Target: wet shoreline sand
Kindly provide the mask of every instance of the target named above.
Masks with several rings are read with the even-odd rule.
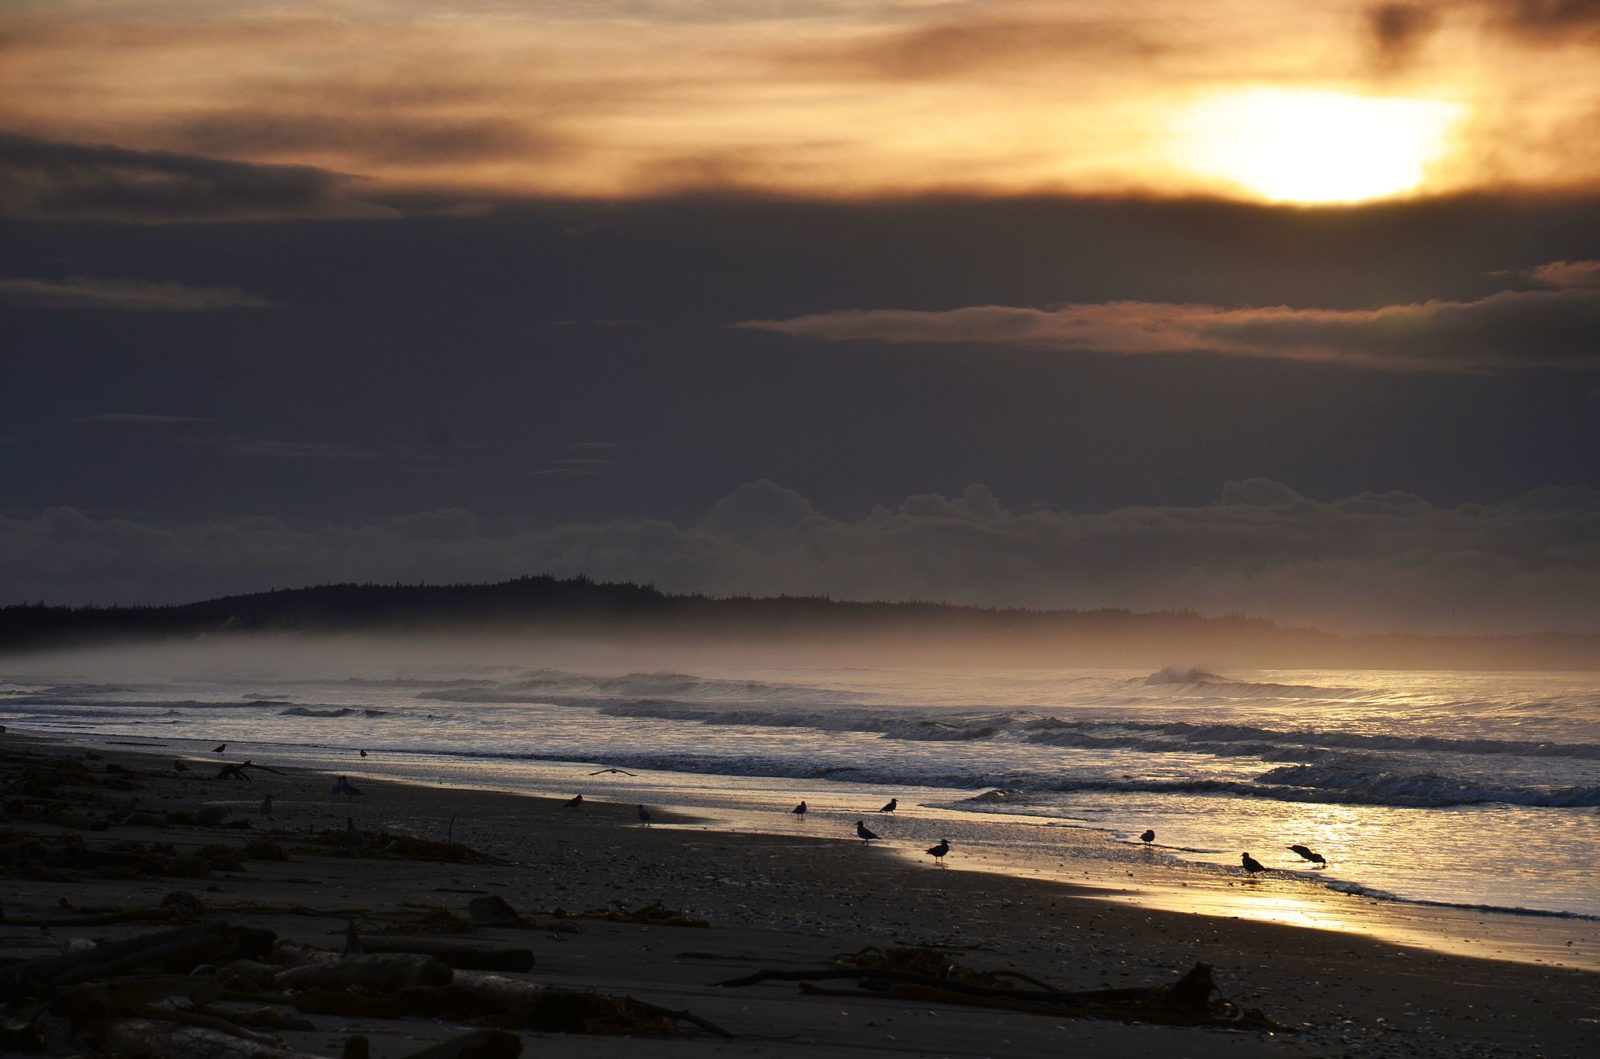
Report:
[[[735,1039],[635,1039],[528,1033],[530,1049],[561,1055],[1043,1055],[1084,1049],[1103,1055],[1274,1056],[1575,1056],[1589,1054],[1600,1028],[1600,974],[1401,947],[1354,934],[1156,908],[1096,889],[979,870],[938,869],[895,851],[797,834],[732,833],[652,807],[666,826],[639,827],[633,805],[589,799],[576,810],[554,800],[502,793],[382,783],[355,777],[365,793],[351,801],[330,795],[328,776],[299,770],[238,783],[214,778],[220,759],[194,754],[188,773],[172,772],[170,757],[143,757],[119,747],[87,765],[126,767],[146,810],[227,802],[250,828],[129,825],[80,833],[85,844],[159,840],[184,850],[268,835],[295,850],[287,861],[258,861],[202,879],[7,879],[6,917],[40,917],[68,902],[79,908],[148,906],[177,888],[227,908],[390,909],[413,903],[463,907],[472,893],[499,896],[547,930],[479,929],[481,939],[525,944],[537,954],[531,980],[627,993],[669,1008],[686,1008],[729,1029]],[[707,984],[765,967],[814,967],[837,953],[907,944],[944,947],[969,966],[1024,971],[1064,989],[1086,990],[1167,983],[1196,962],[1212,964],[1222,993],[1283,1027],[1275,1033],[1058,1018],[973,1008],[953,1009],[892,999],[803,996],[785,982],[728,991]],[[345,825],[347,816],[360,828],[465,843],[508,863],[452,864],[321,855],[296,843]],[[400,1056],[460,1029],[422,1019],[387,1020],[323,1017],[315,1030],[281,1035],[295,1047],[316,1054],[339,1055],[338,1042],[355,1031],[370,1037],[374,1056]],[[656,900],[711,924],[708,930],[579,919],[570,934],[546,914],[643,905]],[[129,923],[80,931],[0,925],[6,955],[25,958],[59,951],[70,934],[110,939],[133,936],[148,928]],[[345,926],[340,917],[234,912],[229,916],[335,949]],[[68,749],[6,736],[0,745],[58,757]],[[60,833],[57,824],[11,820],[15,832]],[[273,821],[254,811],[268,789],[276,796]],[[120,796],[90,789],[86,811]]]

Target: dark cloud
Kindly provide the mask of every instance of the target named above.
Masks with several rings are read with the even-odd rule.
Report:
[[[1375,63],[1380,69],[1395,70],[1409,65],[1439,21],[1439,9],[1421,4],[1392,2],[1373,5],[1365,10],[1366,27]]]
[[[1600,0],[1486,0],[1493,21],[1511,32],[1547,43],[1558,44],[1600,38]]]
[[[143,222],[250,221],[302,218],[330,219],[392,217],[396,210],[358,198],[350,178],[323,170],[301,166],[262,165],[162,151],[139,151],[115,146],[68,143],[0,132],[0,217],[41,220],[90,220]]]
[[[1113,55],[1145,60],[1167,52],[1171,47],[1132,24],[1112,17],[1050,20],[1004,19],[978,19],[913,26],[906,29],[886,32],[857,47],[833,51],[820,63],[897,80],[943,79],[976,71],[993,71],[1057,63],[1074,55],[1091,55],[1098,64]]]
[[[719,501],[694,525],[631,519],[488,531],[471,512],[448,508],[361,525],[302,530],[262,518],[161,527],[120,519],[90,517],[68,507],[0,520],[0,582],[13,599],[171,601],[281,585],[347,580],[475,581],[539,572],[652,582],[668,590],[926,600],[1041,607],[1195,608],[1207,613],[1246,613],[1346,630],[1402,628],[1437,631],[1600,630],[1600,493],[1586,488],[1544,489],[1510,502],[1442,507],[1398,490],[1319,502],[1275,480],[1230,481],[1216,502],[1189,506],[1140,506],[1082,515],[1059,511],[1010,512],[983,486],[972,486],[954,500],[928,493],[853,520],[830,519],[799,494],[766,480],[747,484]]]
[[[242,111],[214,114],[182,121],[158,132],[162,140],[202,155],[290,156],[302,152],[333,152],[366,163],[429,163],[509,158],[530,159],[555,157],[566,148],[555,136],[531,131],[523,124],[506,119],[449,120],[424,116],[403,119],[373,116],[339,117]]]
[[[1503,291],[1471,301],[1438,300],[1372,309],[1319,309],[1286,307],[1232,307],[1128,301],[1071,305],[1050,309],[990,305],[944,310],[852,310],[811,314],[784,320],[744,320],[738,327],[834,341],[1015,346],[1120,355],[1197,354],[1339,363],[1355,367],[1449,372],[1549,368],[1600,369],[1600,286],[1579,286],[1593,277],[1588,262],[1560,262],[1532,271],[1542,282],[1571,281],[1555,290]]]
[[[87,277],[73,277],[66,280],[0,279],[0,302],[19,305],[72,310],[95,309],[149,311],[198,311],[269,308],[273,303],[234,288],[193,286],[175,282],[155,282]]]

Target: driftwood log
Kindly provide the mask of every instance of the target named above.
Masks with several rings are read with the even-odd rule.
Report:
[[[405,1055],[402,1059],[516,1059],[523,1051],[522,1040],[517,1034],[499,1030],[477,1030]]]
[[[445,986],[452,981],[452,970],[448,965],[430,956],[410,953],[377,953],[342,957],[324,962],[289,968],[276,974],[273,984],[279,989],[298,990],[318,989],[331,991],[352,990],[369,993],[388,994],[423,986]]]
[[[360,950],[369,953],[399,953],[422,954],[438,960],[455,969],[468,970],[524,972],[532,969],[535,963],[534,955],[528,948],[496,947],[466,944],[434,937],[413,937],[386,935],[364,935],[359,938]]]
[[[63,988],[92,979],[113,977],[143,970],[166,970],[186,974],[199,963],[215,963],[241,957],[260,957],[269,949],[275,936],[270,931],[232,926],[225,923],[205,923],[99,945],[86,950],[38,958],[0,968],[0,1001],[29,996],[48,998]]]

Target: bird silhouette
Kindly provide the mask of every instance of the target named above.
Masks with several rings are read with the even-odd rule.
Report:
[[[213,753],[222,753],[226,751],[227,745],[225,742],[213,748]]]
[[[604,768],[588,774],[592,776],[609,773],[614,773],[629,776],[636,775],[623,769],[614,768]]]
[[[564,803],[563,808],[574,809],[580,807],[583,803],[583,795],[580,793]]]
[[[862,820],[858,820],[855,826],[858,837],[862,839],[864,843],[879,839],[879,835],[867,828]]]
[[[1262,864],[1254,859],[1248,852],[1241,853],[1241,864],[1243,868],[1249,875],[1253,876],[1257,873],[1266,870]]]
[[[263,798],[259,808],[259,814],[269,820],[273,820],[273,795],[269,791]]]
[[[790,811],[793,814],[802,817],[804,817],[808,811],[808,807],[806,802],[803,800]]]
[[[368,756],[368,752],[364,749],[359,750],[359,755],[361,758],[365,758]]]
[[[937,863],[941,868],[944,867],[944,857],[950,850],[950,844],[948,838],[942,838],[939,844],[927,849],[926,853],[934,857]]]
[[[1155,830],[1151,829],[1145,831],[1140,837],[1141,842],[1148,845],[1155,840],[1156,835]]]
[[[1320,867],[1326,867],[1327,862],[1325,857],[1302,844],[1295,844],[1287,847],[1290,851],[1294,852],[1305,861],[1311,862]]]
[[[363,793],[352,784],[343,776],[338,776],[330,791],[333,795],[343,795],[350,799]]]
[[[897,798],[891,798],[889,802],[879,809],[878,812],[883,813],[891,813],[896,811],[898,806]]]
[[[652,815],[644,805],[641,804],[636,807],[638,817],[643,826],[648,827],[652,825]]]

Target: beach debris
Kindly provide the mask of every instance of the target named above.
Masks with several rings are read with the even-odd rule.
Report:
[[[806,801],[802,800],[799,804],[794,807],[790,812],[803,818],[808,811],[808,807]]]
[[[250,781],[249,771],[253,770],[264,771],[280,775],[287,775],[282,770],[255,764],[251,759],[244,762],[224,765],[219,771],[216,778],[221,779],[236,779]]]
[[[928,848],[925,852],[929,855],[933,856],[939,867],[944,867],[944,858],[950,850],[951,844],[947,838],[942,838],[939,844]]]
[[[798,982],[803,995],[891,998],[918,1002],[988,1007],[1062,1018],[1093,1018],[1180,1025],[1197,1025],[1285,1031],[1255,1009],[1242,1009],[1219,996],[1210,965],[1198,963],[1176,980],[1157,986],[1074,991],[1056,990],[1015,972],[974,972],[955,963],[937,949],[867,949],[842,959],[851,966],[804,971],[767,969],[712,984],[733,989],[771,980]],[[828,989],[812,982],[855,978],[856,989]],[[1030,982],[1035,988],[1024,989],[1003,983],[1006,978]]]
[[[65,988],[92,979],[113,977],[146,969],[186,974],[201,962],[213,964],[240,957],[254,958],[266,954],[276,936],[271,931],[231,926],[225,922],[211,922],[100,944],[86,950],[36,958],[0,968],[0,1001],[29,996],[48,1000]]]
[[[1327,862],[1325,857],[1302,844],[1294,844],[1286,848],[1295,853],[1303,860],[1314,863],[1318,867],[1326,867]]]
[[[473,898],[468,904],[468,915],[474,924],[486,926],[531,926],[528,920],[515,910],[511,904],[502,898],[494,895],[487,895]]]
[[[231,809],[226,806],[216,806],[204,806],[193,814],[193,820],[196,825],[203,826],[218,826],[231,814]]]
[[[1152,828],[1143,832],[1140,836],[1140,841],[1147,846],[1155,841],[1156,833]]]
[[[867,828],[862,820],[858,820],[855,825],[857,836],[862,839],[864,843],[870,843],[870,841],[880,839],[879,835]]]
[[[573,913],[559,907],[551,911],[550,915],[558,919],[577,918],[594,919],[659,926],[678,926],[704,928],[710,925],[707,921],[696,918],[680,910],[672,909],[658,899],[648,904],[631,910],[620,907],[590,910],[580,913]]]
[[[347,817],[346,825],[341,829],[321,831],[308,839],[316,847],[315,852],[336,856],[382,859],[400,859],[465,864],[504,864],[508,862],[459,843],[438,841],[384,831],[364,831],[356,827],[353,817]]]
[[[892,813],[896,811],[898,807],[898,803],[897,798],[891,798],[889,802],[876,811],[883,813]]]
[[[1243,852],[1241,855],[1241,866],[1246,873],[1252,876],[1267,869],[1258,861],[1253,858],[1249,852]]]
[[[515,1059],[523,1052],[523,1044],[519,1035],[502,1030],[479,1029],[405,1055],[400,1059]]]
[[[560,987],[466,970],[457,974],[448,986],[408,991],[402,995],[412,1014],[451,1019],[492,1021],[502,1027],[551,1032],[599,1035],[672,1036],[681,1032],[677,1022],[686,1022],[718,1037],[732,1036],[726,1030],[687,1011],[667,1009],[629,996]]]
[[[335,959],[289,968],[276,975],[273,983],[276,988],[300,991],[308,990],[353,991],[369,993],[393,993],[420,986],[437,986],[449,984],[453,972],[447,964],[431,956],[417,953],[389,952],[342,956]]]
[[[378,953],[401,953],[429,956],[456,970],[473,970],[523,972],[531,970],[535,963],[534,953],[526,948],[475,945],[429,937],[385,935],[354,936],[355,952]],[[347,951],[350,951],[350,939],[347,939]]]

